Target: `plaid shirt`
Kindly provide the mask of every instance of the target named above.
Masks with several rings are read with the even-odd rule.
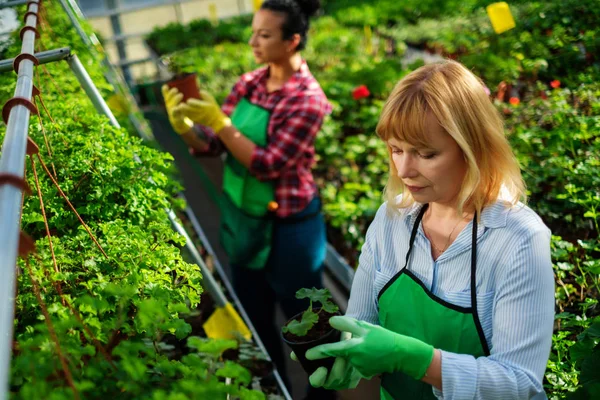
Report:
[[[275,185],[275,199],[280,206],[276,213],[278,217],[286,217],[302,211],[314,197],[317,191],[311,171],[315,161],[314,140],[320,129],[325,115],[331,112],[331,106],[317,81],[310,72],[306,62],[303,62],[300,69],[290,78],[280,90],[269,93],[266,86],[269,71],[267,66],[244,74],[235,85],[222,106],[222,111],[230,117],[238,102],[245,97],[253,104],[260,106],[271,113],[268,129],[268,143],[266,147],[256,147],[252,155],[250,173],[261,181],[273,181]],[[210,128],[197,125],[196,131],[209,146],[206,152],[194,154],[203,155],[219,155],[227,149]]]

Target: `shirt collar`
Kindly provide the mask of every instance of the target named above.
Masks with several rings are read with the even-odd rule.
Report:
[[[519,203],[515,206],[511,206],[506,201],[499,199],[494,203],[484,208],[481,214],[479,225],[489,228],[500,228],[506,226],[508,214],[512,208],[519,209],[524,207],[523,203]],[[405,211],[406,221],[409,227],[412,227],[424,204],[415,203]]]

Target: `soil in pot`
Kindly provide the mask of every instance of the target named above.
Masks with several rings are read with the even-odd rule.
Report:
[[[200,99],[200,92],[197,80],[197,73],[190,73],[188,74],[176,75],[175,77],[167,82],[168,87],[172,88],[173,87],[177,88],[183,95],[183,100],[185,103],[188,99],[193,98]]]
[[[310,375],[318,368],[323,366],[330,370],[335,358],[331,357],[319,360],[307,360],[305,356],[306,351],[321,344],[332,343],[336,342],[340,340],[341,332],[331,327],[328,320],[333,316],[340,314],[338,313],[333,314],[319,311],[321,309],[312,309],[315,313],[319,312],[319,319],[317,323],[309,330],[306,336],[297,336],[289,332],[285,333],[282,332],[282,337],[285,343],[293,350],[304,370]],[[295,320],[301,321],[302,312],[289,320],[286,325]]]

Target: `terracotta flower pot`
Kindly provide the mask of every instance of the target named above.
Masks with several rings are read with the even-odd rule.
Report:
[[[294,352],[304,370],[310,375],[317,369],[322,366],[330,370],[334,361],[333,357],[317,360],[307,360],[305,356],[306,351],[321,344],[332,343],[339,341],[341,336],[341,332],[331,327],[328,322],[330,317],[340,313],[332,314],[319,314],[319,322],[308,332],[307,336],[299,337],[290,333],[282,333],[283,340]],[[286,324],[287,325],[293,320],[301,320],[302,311],[289,320]]]
[[[177,88],[179,92],[183,93],[183,100],[185,103],[188,99],[193,98],[200,99],[200,92],[197,80],[197,73],[191,73],[184,75],[179,75],[167,82],[168,87],[172,88],[173,87]]]

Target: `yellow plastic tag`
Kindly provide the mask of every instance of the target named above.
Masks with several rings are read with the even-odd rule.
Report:
[[[510,10],[509,5],[505,2],[496,2],[498,3],[493,3],[487,6],[486,10],[491,21],[492,26],[494,30],[498,35],[513,28],[516,26],[515,22]]]
[[[210,21],[214,24],[216,24],[219,22],[218,17],[217,11],[217,7],[215,3],[210,3],[209,6],[209,17]]]
[[[264,0],[253,0],[254,11],[258,11],[260,8]]]
[[[369,25],[365,25],[364,28],[365,37],[366,45],[366,53],[368,54],[372,54],[373,50],[373,46],[372,31]]]
[[[250,331],[240,316],[230,303],[228,303],[223,307],[217,307],[211,316],[206,321],[203,325],[204,330],[209,338],[236,339],[236,332],[242,336],[247,340],[250,340],[252,336]]]

